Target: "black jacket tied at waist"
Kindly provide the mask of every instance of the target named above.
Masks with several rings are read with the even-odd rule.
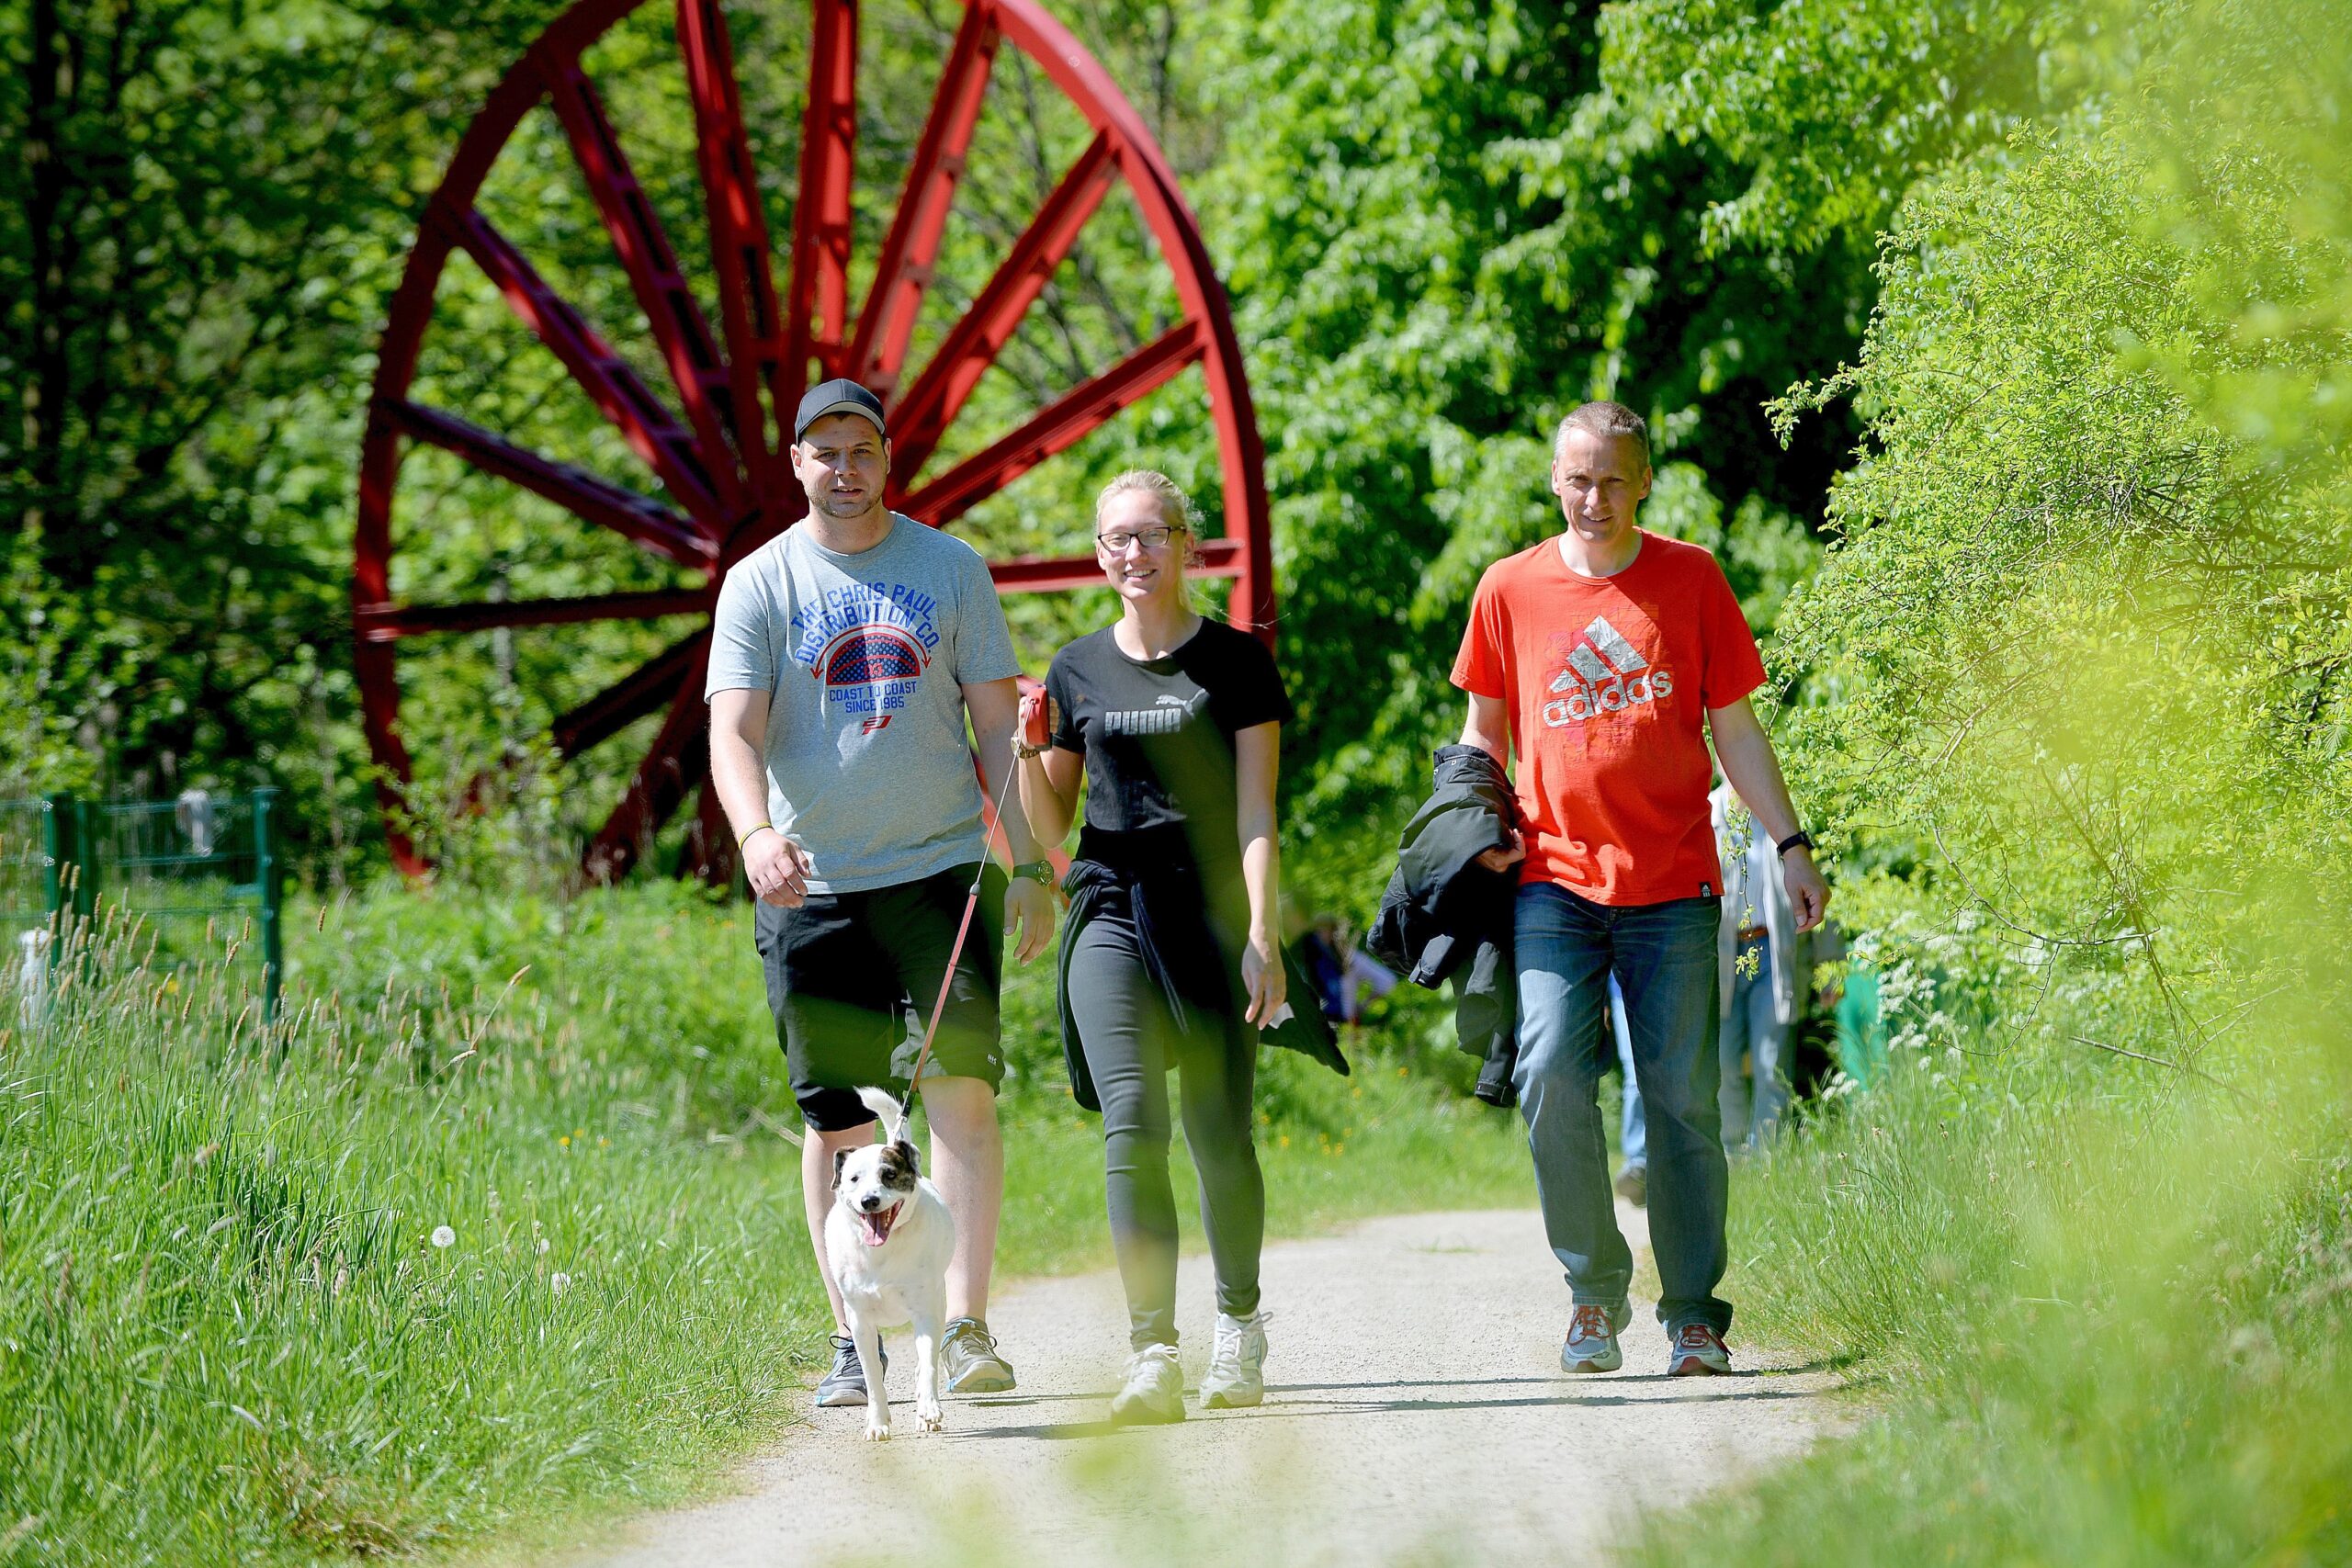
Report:
[[[1078,852],[1061,886],[1071,901],[1059,951],[1059,1015],[1066,1061],[1075,1099],[1088,1110],[1101,1111],[1069,1001],[1070,959],[1081,930],[1106,910],[1123,910],[1135,926],[1148,976],[1165,1001],[1180,1032],[1222,1032],[1236,1049],[1253,1049],[1259,1032],[1247,1022],[1248,998],[1239,983],[1239,960],[1248,932],[1247,897],[1238,859],[1203,869],[1182,826],[1114,833],[1082,828]],[[1263,1034],[1263,1042],[1300,1052],[1344,1075],[1351,1071],[1316,1000],[1312,984],[1284,952],[1291,1015]]]
[[[1504,1107],[1515,1102],[1512,1076],[1516,1056],[1517,999],[1512,933],[1520,867],[1494,873],[1476,863],[1481,852],[1510,845],[1518,816],[1512,788],[1501,765],[1481,747],[1453,744],[1434,753],[1434,792],[1414,815],[1400,839],[1397,866],[1385,892],[1367,942],[1373,953],[1428,989],[1453,981],[1456,998],[1455,1023],[1460,1047],[1485,1061],[1476,1090],[1478,1098]]]

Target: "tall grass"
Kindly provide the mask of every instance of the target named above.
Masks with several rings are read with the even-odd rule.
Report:
[[[799,1417],[826,1315],[801,1225],[797,1152],[777,1130],[796,1125],[740,908],[650,886],[576,900],[388,893],[318,913],[293,943],[288,1022],[266,1031],[235,966],[164,973],[140,964],[136,932],[117,926],[67,964],[48,1025],[0,1036],[0,1562],[78,1563],[289,1562],[417,1552],[571,1507],[664,1498]],[[1350,1081],[1269,1059],[1264,1134],[1273,1223],[1295,1230],[1374,1208],[1522,1200],[1525,1159],[1510,1123],[1374,1060]],[[1012,986],[1005,1273],[1094,1264],[1105,1257],[1097,1125],[1068,1104],[1044,1030],[1050,976],[1042,965]]]
[[[2230,1090],[2138,1064],[2013,1057],[1971,1074],[1960,1055],[1910,1057],[1889,1088],[1817,1121],[1743,1186],[1735,1222],[1733,1293],[1748,1329],[1852,1363],[1881,1407],[1861,1433],[1754,1487],[1656,1526],[1635,1556],[1645,1562],[2119,1564],[2352,1562],[2352,1068],[2339,1020],[2272,1015],[2272,1044],[2242,1055]]]

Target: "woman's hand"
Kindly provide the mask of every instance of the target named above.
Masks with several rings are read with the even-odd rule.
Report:
[[[1287,974],[1277,949],[1266,932],[1252,932],[1246,945],[1241,959],[1241,978],[1250,1000],[1246,1019],[1253,1027],[1267,1028],[1286,999]]]
[[[1016,756],[1023,761],[1041,755],[1051,748],[1053,730],[1059,718],[1057,705],[1052,703],[1042,684],[1023,692],[1020,701],[1013,746]]]

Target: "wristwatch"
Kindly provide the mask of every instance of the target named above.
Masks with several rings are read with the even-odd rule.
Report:
[[[1014,865],[1011,868],[1010,876],[1018,878],[1024,877],[1050,888],[1056,879],[1053,866],[1050,861],[1040,859]]]
[[[1801,829],[1787,838],[1780,840],[1776,846],[1777,854],[1783,858],[1791,850],[1801,846],[1811,852],[1817,848],[1809,834]]]

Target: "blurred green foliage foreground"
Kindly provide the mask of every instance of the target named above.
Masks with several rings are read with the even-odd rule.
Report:
[[[1653,520],[1722,546],[1758,609],[1772,600],[1778,732],[1803,807],[1838,855],[1838,911],[1885,1000],[1894,1066],[1870,1094],[1838,1084],[1782,1149],[1734,1184],[1738,1332],[1850,1365],[1871,1406],[1858,1436],[1657,1528],[1652,1561],[2335,1563],[2352,1558],[2352,1247],[2347,1247],[2352,794],[2352,78],[2340,2],[1627,0],[1593,17],[1532,6],[1238,0],[1216,12],[1270,79],[1203,186],[1214,243],[1257,260],[1236,291],[1269,416],[1306,720],[1285,826],[1310,902],[1362,909],[1385,874],[1383,818],[1419,786],[1420,746],[1458,711],[1435,677],[1476,570],[1545,528],[1534,405],[1615,389],[1691,432],[1703,476],[1662,468]],[[501,892],[521,872],[453,856],[440,889],[341,906],[299,947],[298,1010],[283,1039],[261,1037],[232,986],[107,960],[40,1032],[8,1021],[0,1082],[0,1558],[108,1563],[406,1551],[593,1496],[650,1496],[784,1420],[818,1330],[775,1068],[739,914],[660,887],[571,901]],[[1525,1195],[1514,1130],[1437,1092],[1429,1052],[1350,1081],[1269,1076],[1266,1127],[1278,1218]],[[1035,975],[1017,998],[1011,1269],[1086,1258],[1099,1237],[1093,1133],[1058,1098]],[[1764,321],[1798,452],[1858,446],[1829,486],[1823,551],[1773,524],[1804,502],[1735,483],[1742,358]],[[58,654],[8,663],[12,747],[37,761],[69,750],[76,638],[52,570],[25,595]],[[1883,229],[1864,331],[1813,284]],[[1550,321],[1560,352],[1529,355],[1513,328]]]
[[[2110,9],[2089,104],[1920,182],[1882,251],[1880,304],[1856,364],[1781,405],[1784,418],[1850,396],[1868,421],[1866,446],[1831,493],[1841,540],[1782,615],[1775,658],[1807,691],[1786,717],[1796,769],[1862,843],[1916,845],[1918,863],[1847,876],[1844,912],[1877,956],[1902,1020],[1891,1087],[1846,1100],[1738,1190],[1731,1293],[1749,1327],[1857,1364],[1883,1397],[1861,1433],[1736,1497],[1662,1525],[1642,1553],[1650,1562],[2324,1563],[2352,1562],[2352,1041],[2344,936],[2352,927],[2352,750],[2346,750],[2352,607],[2352,72],[2337,4],[2284,3]],[[1731,6],[1744,20],[1699,46],[1733,100],[1797,111],[1815,89],[1778,67],[1817,11]],[[1949,9],[1871,4],[1848,11],[1884,28]]]
[[[155,972],[128,932],[102,936],[53,998],[51,1024],[0,1040],[0,1562],[105,1565],[286,1562],[412,1552],[598,1500],[645,1503],[695,1483],[714,1461],[800,1419],[830,1325],[801,1220],[793,1114],[741,909],[662,886],[574,901],[388,894],[326,910],[293,942],[292,1015],[280,1032],[261,1031],[255,1001],[217,971]],[[1272,1223],[1295,1230],[1378,1208],[1490,1205],[1516,1199],[1525,1179],[1515,1122],[1375,1058],[1349,1078],[1271,1060],[1261,1105]],[[1009,1188],[1000,1269],[1006,1275],[1107,1263],[1098,1123],[1069,1107],[1048,1020],[1050,967],[1022,973],[1010,996]],[[1102,1346],[1107,1378],[1125,1348]]]

